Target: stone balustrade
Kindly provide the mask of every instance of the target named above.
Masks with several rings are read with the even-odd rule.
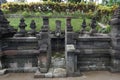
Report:
[[[73,28],[71,21],[72,21],[72,17],[67,17],[66,20],[66,30],[64,31],[61,30],[61,22],[60,20],[56,20],[56,30],[54,31],[50,31],[49,21],[49,17],[44,16],[42,19],[43,19],[43,24],[40,30],[41,31],[36,31],[36,24],[34,20],[31,21],[30,26],[31,30],[28,31],[24,28],[27,26],[25,22],[24,18],[21,19],[19,25],[19,31],[16,30],[12,28],[7,20],[4,16],[2,12],[0,12],[0,69],[5,69],[9,72],[36,72],[34,77],[45,77],[45,75],[53,77],[68,76],[80,76],[83,71],[90,71],[107,70],[111,72],[120,72],[120,62],[119,58],[120,58],[119,54],[120,50],[120,27],[119,29],[120,23],[120,6],[115,12],[114,16],[113,17],[110,22],[111,28],[112,28],[110,34],[108,34],[98,33],[96,29],[97,24],[96,17],[92,17],[90,25],[91,30],[89,31],[86,30],[87,25],[85,18],[84,18],[82,23],[81,25],[82,29],[77,32],[74,31]],[[57,64],[58,69],[54,70],[53,65],[51,68],[51,66],[53,62],[53,53],[61,54],[62,52],[64,53],[66,62],[66,68],[64,69],[59,68]],[[61,72],[61,76],[59,73],[60,70],[64,71],[64,73]],[[52,70],[51,69],[52,67],[53,73],[53,74],[48,72]],[[55,61],[55,67],[56,65],[57,61],[56,63]],[[57,75],[59,74],[60,76]]]

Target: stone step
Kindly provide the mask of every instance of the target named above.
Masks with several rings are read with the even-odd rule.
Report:
[[[66,77],[67,75],[66,69],[60,68],[56,68],[54,69],[53,68],[49,69],[49,72],[45,73],[41,73],[38,69],[36,72],[34,76],[34,78],[57,78]]]
[[[4,75],[6,73],[6,69],[2,69],[1,71],[0,69],[0,75]]]

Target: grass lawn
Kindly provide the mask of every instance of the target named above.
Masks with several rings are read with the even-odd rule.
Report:
[[[26,30],[30,30],[30,26],[29,28],[31,20],[35,20],[37,28],[36,29],[38,32],[40,30],[43,22],[42,23],[42,18],[25,18],[25,22],[27,25]],[[66,26],[66,19],[64,18],[50,18],[49,20],[50,28],[51,30],[55,30],[56,25],[55,24],[56,19],[57,20],[61,20],[62,23],[61,24],[62,30],[64,30]],[[80,18],[78,19],[72,19],[72,24],[74,31],[79,31],[81,27],[82,21],[82,19]],[[20,23],[20,18],[8,18],[8,21],[10,21],[10,25],[13,26],[14,26],[14,28],[18,29],[19,21]],[[90,19],[86,19],[87,23],[87,26],[89,24],[91,20]],[[86,29],[89,30],[89,27]]]

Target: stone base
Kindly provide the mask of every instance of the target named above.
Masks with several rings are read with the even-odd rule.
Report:
[[[118,68],[114,69],[116,68],[110,68],[110,72],[115,73],[120,72],[120,69],[116,69]]]
[[[6,69],[2,69],[1,71],[0,69],[0,75],[4,75],[6,73]]]
[[[66,71],[66,69],[60,68],[54,68],[56,69],[51,68],[51,70],[50,68],[48,73],[41,73],[41,72],[37,70],[34,76],[34,78],[57,78],[66,77],[67,76]]]
[[[41,73],[38,69],[36,72],[34,76],[34,78],[52,78],[53,76],[53,69],[51,68],[50,67],[49,72],[45,73]]]
[[[60,78],[68,76],[67,75],[66,69],[62,68],[55,68],[53,72],[53,77],[56,78]]]

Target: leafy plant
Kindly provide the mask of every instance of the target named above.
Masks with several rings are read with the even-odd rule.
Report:
[[[31,15],[29,12],[25,11],[22,13],[23,18],[24,17],[30,17]]]

